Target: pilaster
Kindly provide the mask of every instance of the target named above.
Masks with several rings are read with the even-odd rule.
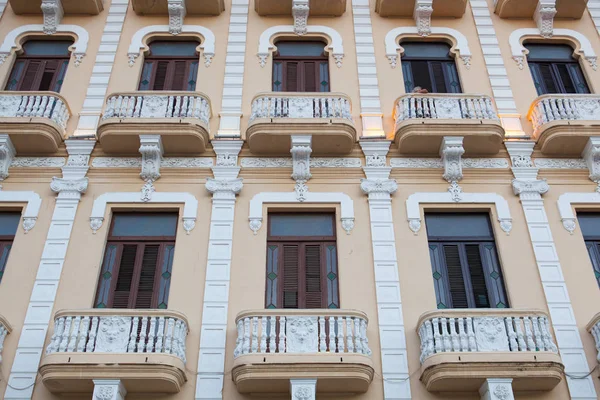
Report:
[[[481,400],[514,400],[514,396],[512,388],[512,378],[488,378],[482,385],[479,391],[481,396]]]
[[[124,386],[120,380],[93,380],[94,386],[93,396],[93,400],[125,400],[127,392]]]

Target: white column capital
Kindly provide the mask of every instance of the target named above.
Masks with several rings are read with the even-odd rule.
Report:
[[[70,199],[79,200],[82,194],[86,192],[88,185],[88,179],[85,177],[89,169],[89,164],[90,156],[96,143],[94,140],[73,139],[69,139],[65,141],[68,154],[67,164],[62,167],[63,178],[53,177],[51,184],[51,190],[59,195],[58,199]]]
[[[589,178],[600,186],[600,137],[590,137],[582,153],[582,157],[585,161],[589,171]]]

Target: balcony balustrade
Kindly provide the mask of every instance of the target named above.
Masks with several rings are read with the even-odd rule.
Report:
[[[495,12],[497,14],[502,18],[532,18],[540,0],[494,0]],[[585,11],[588,0],[556,0],[556,7],[557,13],[555,18],[559,18],[580,19]]]
[[[494,309],[476,310],[457,310],[434,311],[425,314],[419,319],[418,331],[421,342],[421,380],[429,391],[477,391],[486,378],[495,377],[514,378],[513,385],[515,390],[551,390],[560,382],[564,368],[554,339],[548,317],[545,313],[535,310],[498,310]]]
[[[590,136],[597,136],[597,131],[600,124],[600,95],[574,95],[552,94],[538,97],[531,106],[528,116],[533,125],[534,135],[538,142],[542,153],[549,155],[580,156]]]
[[[404,17],[409,18],[413,16],[416,0],[376,0],[376,11],[383,17]],[[433,10],[432,17],[451,17],[458,18],[462,17],[466,10],[467,0],[433,0]]]
[[[185,316],[179,313],[163,310],[94,309],[79,311],[59,311],[55,317],[54,331],[40,367],[40,374],[45,385],[52,393],[79,392],[93,392],[93,379],[101,379],[107,376],[119,376],[128,392],[159,393],[175,393],[180,391],[181,385],[188,379],[185,372],[186,354],[186,339],[188,331],[188,324]]]
[[[140,146],[139,134],[161,134],[165,155],[201,153],[205,151],[209,138],[209,124],[212,114],[210,101],[208,97],[202,93],[190,92],[143,91],[128,93],[117,93],[108,97],[104,114],[98,128],[98,135],[103,151],[112,154],[137,153]]]
[[[186,15],[200,15],[213,16],[220,15],[225,9],[224,0],[186,0],[185,3],[186,11]],[[132,0],[132,6],[137,15],[158,15],[169,16],[168,0]]]
[[[600,313],[599,313],[594,316],[590,322],[587,327],[588,332],[592,335],[595,341],[596,347],[598,354],[597,359],[600,364]]]
[[[87,14],[94,15],[98,15],[103,9],[103,0],[60,0],[64,14],[65,15]],[[24,14],[42,14],[42,0],[9,0],[11,7],[15,14],[19,15]]]
[[[252,152],[258,154],[289,154],[291,146],[290,135],[312,134],[312,145],[313,155],[331,154],[335,155],[351,153],[356,141],[356,130],[352,118],[351,101],[346,95],[337,93],[264,93],[255,97],[252,103],[252,110],[247,131],[247,141]]]
[[[39,153],[46,154],[56,152],[63,139],[68,120],[71,116],[71,112],[65,99],[57,93],[51,92],[22,92],[2,91],[0,95],[0,132],[9,134],[18,154],[27,153]]]
[[[346,10],[346,0],[309,0],[310,16],[341,16]],[[292,15],[292,0],[255,0],[255,11],[262,16],[269,16],[278,15],[276,16]]]
[[[480,95],[452,94],[407,94],[396,100],[395,109],[395,117],[396,123],[394,140],[399,152],[405,154],[430,156],[438,154],[443,137],[448,136],[463,136],[466,155],[486,155],[498,153],[502,146],[505,133],[491,100],[488,96]]]
[[[372,379],[374,371],[370,357],[371,353],[367,335],[368,319],[363,312],[344,310],[257,310],[240,313],[236,320],[238,334],[234,354],[233,379],[240,393],[283,393],[289,391],[289,380],[310,376],[318,379],[317,392],[365,393]]]
[[[12,331],[12,329],[10,325],[6,319],[4,317],[0,315],[0,366],[2,362],[2,353],[6,336]]]

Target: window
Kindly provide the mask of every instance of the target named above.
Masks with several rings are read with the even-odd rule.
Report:
[[[590,93],[589,89],[584,77],[580,66],[578,62],[573,56],[573,49],[567,45],[530,44],[525,46],[529,50],[528,61],[531,72],[538,95],[551,94]]]
[[[169,292],[175,246],[175,240],[178,214],[166,213],[156,214],[140,213],[114,214],[106,248],[100,276],[95,305],[96,308],[140,308],[145,309],[152,308],[167,309]]]
[[[592,264],[595,276],[599,286],[600,286],[600,213],[584,213],[578,215],[578,220]]]
[[[10,211],[5,213],[0,213],[0,282],[1,282],[12,246],[21,216],[18,212],[11,213]]]
[[[437,303],[438,309],[453,308],[505,308],[509,307],[488,214],[436,214],[432,213],[425,216]]]
[[[7,91],[47,91],[60,92],[69,62],[70,56],[69,47],[74,43],[70,41],[36,41],[32,40],[23,44],[23,54],[18,56],[13,68],[6,87]]]
[[[180,42],[176,41],[154,41],[149,45],[150,53],[145,59],[144,65],[139,85],[139,90],[174,91],[195,91],[196,85],[198,70],[198,55],[196,49],[200,44],[195,41]]]
[[[277,48],[277,52],[274,56],[273,69],[273,92],[330,92],[330,86],[328,57],[324,50],[326,44],[322,42],[313,42],[294,41],[290,42],[279,42],[276,44]]]
[[[450,53],[451,47],[444,43],[409,42],[405,42],[401,44],[404,49],[404,53],[402,57],[402,66],[406,93],[412,93],[416,86],[426,90],[430,93],[461,93],[462,91],[455,62]]]
[[[266,292],[266,308],[271,309],[281,308],[304,309],[330,308],[335,309],[340,308],[338,285],[338,276],[337,253],[335,227],[335,215],[328,214],[300,213],[302,214],[270,214],[267,251]]]

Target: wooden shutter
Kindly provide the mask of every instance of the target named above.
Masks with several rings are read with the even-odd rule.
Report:
[[[284,62],[285,74],[285,91],[290,92],[298,92],[299,88],[298,63],[296,62]]]
[[[180,91],[185,90],[186,86],[187,70],[187,61],[176,61],[172,63],[173,71],[172,78],[169,86],[167,90]]]
[[[539,64],[539,71],[542,82],[543,82],[544,92],[543,94],[554,94],[559,93],[559,88],[556,81],[552,71],[552,64]]]
[[[300,262],[299,255],[300,244],[283,244],[283,273],[282,302],[281,304],[282,308],[299,308],[299,290],[300,286],[299,281],[299,266]]]
[[[297,91],[304,92],[318,92],[317,88],[319,87],[318,78],[319,78],[319,74],[317,70],[317,62],[303,62],[303,86]]]
[[[566,64],[555,64],[555,69],[556,75],[560,78],[560,82],[562,85],[562,92],[571,94],[576,92],[574,84],[572,79],[570,75]]]
[[[304,299],[300,303],[304,303],[304,308],[311,309],[326,308],[323,304],[322,275],[322,244],[306,244],[304,247],[304,262],[305,288]]]
[[[136,293],[135,304],[134,308],[153,308],[155,307],[153,303],[155,288],[155,280],[159,257],[160,245],[145,245],[144,250]]]
[[[23,91],[36,91],[39,83],[38,75],[42,67],[43,61],[35,60],[30,60],[27,65],[22,79],[21,84],[18,90]]]
[[[166,90],[167,76],[168,71],[169,63],[168,61],[157,61],[156,64],[156,72],[155,72],[152,86],[152,90]]]
[[[444,245],[443,248],[445,262],[449,285],[449,290],[452,301],[452,308],[469,308],[468,296],[466,291],[463,270],[461,263],[459,245]]]
[[[485,278],[479,244],[468,244],[464,246],[470,273],[470,281],[476,308],[489,308],[490,304],[488,295],[488,291]]]
[[[444,77],[443,62],[433,61],[429,63],[430,71],[430,75],[432,80],[433,90],[436,93],[448,93],[445,76]]]
[[[135,267],[138,250],[138,244],[125,244],[123,247],[114,291],[113,292],[111,308],[129,308],[132,286],[134,277]]]

